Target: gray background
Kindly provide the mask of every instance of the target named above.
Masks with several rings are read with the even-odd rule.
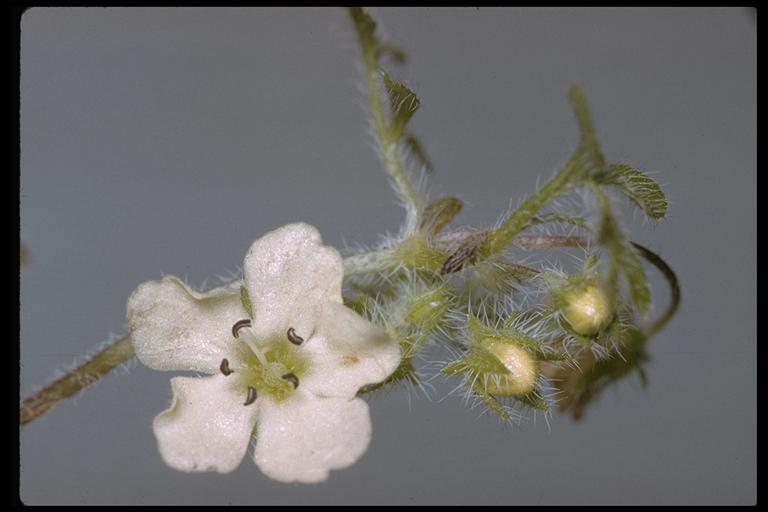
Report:
[[[369,450],[357,464],[317,486],[286,485],[267,480],[248,457],[232,475],[188,475],[166,468],[157,451],[150,420],[170,403],[169,375],[134,365],[32,423],[21,434],[21,498],[28,503],[257,503],[753,503],[756,498],[756,77],[756,13],[745,9],[373,9],[387,36],[409,52],[410,62],[392,73],[415,87],[423,104],[412,125],[436,163],[432,192],[458,194],[468,203],[458,223],[485,226],[565,161],[579,138],[565,97],[571,80],[580,79],[591,102],[599,134],[608,157],[656,173],[672,201],[668,219],[654,227],[626,215],[635,238],[660,251],[679,273],[685,297],[677,319],[653,341],[648,390],[632,379],[607,393],[580,424],[556,414],[550,433],[541,421],[515,431],[465,408],[455,396],[439,402],[454,383],[438,384],[434,402],[398,389],[370,398],[375,433]],[[22,19],[22,111],[21,232],[32,259],[22,275],[21,390],[24,395],[124,325],[125,300],[139,282],[173,272],[200,286],[205,278],[236,269],[250,243],[265,232],[292,221],[307,220],[318,227],[329,245],[376,242],[378,233],[396,230],[401,218],[366,132],[355,36],[345,12],[339,9],[41,9],[29,10]],[[652,273],[660,308],[667,300],[663,281]]]

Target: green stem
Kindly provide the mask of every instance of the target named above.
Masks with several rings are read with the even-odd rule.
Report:
[[[618,280],[622,248],[619,241],[621,234],[617,227],[610,200],[598,184],[591,180],[588,182],[590,189],[597,199],[601,206],[602,212],[602,217],[599,232],[599,241],[607,246],[611,254],[611,259],[608,279],[612,291],[615,292],[618,286]]]
[[[399,157],[397,140],[392,140],[389,134],[379,78],[379,64],[380,46],[374,37],[373,32],[375,25],[360,8],[351,8],[350,12],[356,27],[362,49],[370,110],[378,149],[388,173],[394,184],[397,193],[407,209],[414,212],[419,211],[421,201],[406,172]]]
[[[37,393],[24,399],[20,411],[20,422],[22,426],[32,421],[60,403],[93,384],[118,366],[135,356],[130,336],[125,336],[104,348],[79,367],[53,382]],[[664,313],[646,329],[647,336],[651,337],[660,331],[676,313],[681,300],[679,283],[675,274],[663,259],[642,245],[631,242],[641,255],[658,269],[666,279],[670,287],[671,296],[670,303]],[[394,267],[392,255],[395,249],[390,248],[344,258],[345,275],[353,275],[384,270]],[[570,237],[525,237],[521,236],[514,241],[519,245],[536,248],[581,245],[586,243],[585,239],[576,236]]]
[[[569,189],[578,179],[584,168],[580,161],[581,152],[577,151],[562,170],[530,197],[514,212],[504,222],[500,227],[490,232],[483,249],[483,256],[488,257],[499,253],[513,241],[521,231],[527,227],[540,209],[556,197]]]
[[[397,261],[394,257],[395,252],[395,248],[382,249],[382,250],[353,255],[346,257],[343,262],[344,268],[344,277],[381,271],[393,268],[397,265]]]
[[[345,277],[390,270],[396,267],[400,264],[396,256],[397,246],[348,256],[343,261]],[[560,247],[575,247],[584,246],[587,242],[583,237],[571,236],[520,235],[513,240],[512,245],[528,249],[540,249]],[[457,233],[448,233],[438,239],[437,244],[450,241],[455,243],[471,236],[476,236],[477,232],[459,232]]]
[[[46,386],[44,389],[23,400],[20,410],[20,425],[25,425],[68,398],[96,382],[116,367],[132,358],[135,354],[129,335],[112,343],[89,359],[87,362]]]
[[[398,145],[396,141],[389,140],[387,128],[381,100],[380,91],[376,70],[368,68],[367,76],[369,100],[371,105],[371,113],[374,123],[374,130],[377,141],[378,149],[388,173],[394,184],[396,191],[408,211],[419,211],[421,201],[412,184],[410,179],[406,173],[398,154]]]
[[[605,165],[605,159],[600,148],[593,125],[590,112],[586,98],[579,84],[576,83],[571,86],[569,93],[569,98],[578,124],[581,137],[581,145],[587,152],[590,157],[600,169]]]

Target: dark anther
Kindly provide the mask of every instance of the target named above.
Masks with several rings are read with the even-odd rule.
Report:
[[[222,374],[226,376],[227,376],[234,372],[229,368],[229,364],[228,359],[224,358],[221,362],[220,366],[220,370]]]
[[[247,390],[247,396],[244,405],[247,406],[255,402],[257,398],[257,393],[256,389],[250,386],[249,386]]]
[[[296,334],[294,328],[289,328],[287,332],[287,337],[290,342],[295,345],[300,345],[304,342],[304,338],[301,337]]]
[[[281,378],[289,381],[294,385],[294,389],[298,388],[299,383],[299,379],[297,377],[294,373],[288,373],[284,375]]]
[[[237,322],[233,325],[232,330],[233,337],[237,338],[239,334],[239,331],[243,328],[252,326],[251,325],[251,321],[248,319],[244,319]]]

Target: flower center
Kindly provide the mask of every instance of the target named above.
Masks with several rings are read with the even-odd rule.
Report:
[[[242,383],[246,397],[244,405],[249,405],[255,402],[260,394],[265,393],[278,400],[286,399],[299,387],[300,381],[299,376],[306,371],[306,360],[298,349],[304,343],[304,338],[297,334],[293,327],[289,328],[285,336],[278,339],[266,340],[258,340],[251,330],[251,320],[243,318],[232,326],[232,335],[238,343],[236,350],[238,364],[234,367],[227,358],[222,360],[219,369],[223,375],[228,376],[235,373]]]

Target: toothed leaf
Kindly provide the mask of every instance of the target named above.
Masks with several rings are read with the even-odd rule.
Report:
[[[403,134],[406,126],[409,121],[419,107],[420,103],[415,93],[402,83],[392,80],[383,69],[381,73],[387,92],[390,104],[391,116],[391,121],[389,129],[390,137],[394,140],[399,140]]]
[[[658,183],[642,172],[630,166],[623,164],[615,164],[608,167],[605,173],[599,174],[596,178],[601,183],[615,186],[648,215],[651,219],[660,219],[665,216],[668,204],[664,193]]]

